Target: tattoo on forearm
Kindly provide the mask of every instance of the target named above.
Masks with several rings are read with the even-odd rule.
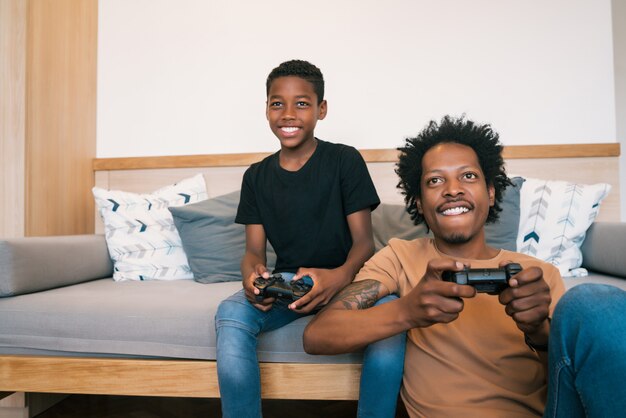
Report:
[[[365,280],[358,282],[354,282],[346,287],[335,296],[334,301],[339,302],[343,305],[345,309],[351,310],[368,308],[374,305],[378,299],[379,292],[381,289],[382,284],[380,282],[373,280]]]

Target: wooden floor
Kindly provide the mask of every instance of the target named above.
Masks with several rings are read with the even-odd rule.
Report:
[[[221,417],[221,412],[219,399],[160,398],[150,397],[72,395],[36,417],[38,418],[116,418],[120,417],[137,418],[168,418]],[[357,405],[354,401],[302,401],[280,400],[268,400],[263,402],[263,408],[264,418],[287,418],[291,417],[304,418],[355,418]],[[400,401],[396,418],[404,418],[408,417]]]

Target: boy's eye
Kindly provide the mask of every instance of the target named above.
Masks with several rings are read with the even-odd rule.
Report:
[[[270,107],[278,107],[282,106],[282,103],[278,101],[275,101],[270,103]]]
[[[309,103],[308,102],[300,101],[295,104],[299,107],[308,107],[309,105]]]

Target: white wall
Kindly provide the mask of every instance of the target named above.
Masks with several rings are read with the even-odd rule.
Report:
[[[270,151],[278,147],[264,119],[265,79],[271,69],[286,59],[306,58],[320,67],[326,77],[330,116],[315,131],[319,137],[364,148],[391,148],[400,145],[405,136],[417,133],[429,119],[465,112],[473,120],[492,123],[506,145],[616,142],[616,133],[611,0],[389,0],[319,0],[315,2],[236,0],[99,0],[99,16],[97,157],[110,157]]]

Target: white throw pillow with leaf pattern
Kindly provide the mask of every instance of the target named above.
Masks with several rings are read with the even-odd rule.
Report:
[[[168,207],[185,205],[207,199],[206,187],[203,175],[199,174],[174,184],[157,190],[149,194],[139,194],[121,191],[103,189],[96,187],[92,189],[97,208],[103,220],[106,240],[110,255],[114,263],[114,273],[113,277],[116,281],[131,280],[165,280],[192,279],[193,275],[182,247],[181,240]]]
[[[582,263],[582,255],[580,248],[584,240],[587,230],[596,218],[602,201],[609,193],[611,186],[605,183],[591,184],[577,184],[564,181],[552,181],[530,178],[526,178],[520,193],[520,220],[516,251],[537,257],[556,266],[563,277],[587,275],[587,271],[580,267]]]

